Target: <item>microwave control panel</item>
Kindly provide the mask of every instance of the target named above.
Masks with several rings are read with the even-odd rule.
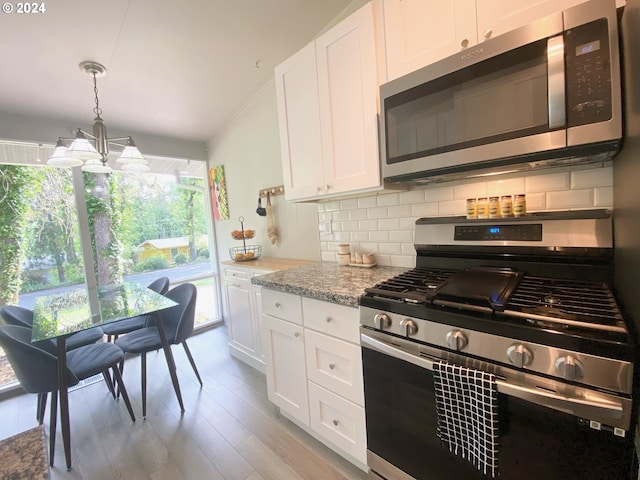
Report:
[[[609,120],[612,116],[611,74],[609,40],[607,19],[603,18],[566,31],[564,36],[566,64],[567,104],[567,125],[571,127]]]

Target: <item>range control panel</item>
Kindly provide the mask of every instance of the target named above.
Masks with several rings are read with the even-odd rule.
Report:
[[[534,224],[505,224],[483,225],[456,225],[454,233],[454,241],[494,241],[498,240],[503,241],[542,241],[542,223]]]

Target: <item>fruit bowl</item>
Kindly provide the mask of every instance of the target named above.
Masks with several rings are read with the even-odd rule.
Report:
[[[229,252],[230,258],[234,261],[239,262],[246,261],[255,260],[261,256],[262,247],[258,245],[248,245],[246,246],[229,248]]]
[[[239,240],[246,239],[250,239],[254,237],[255,235],[255,230],[252,230],[248,229],[246,230],[232,230],[231,235],[233,239]]]

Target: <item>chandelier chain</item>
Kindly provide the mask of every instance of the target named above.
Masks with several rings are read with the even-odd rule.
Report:
[[[96,118],[100,118],[101,120],[101,115],[102,111],[99,105],[97,82],[96,74],[97,73],[93,72],[93,81],[94,87],[95,101],[95,105],[96,105],[93,110],[96,115]]]

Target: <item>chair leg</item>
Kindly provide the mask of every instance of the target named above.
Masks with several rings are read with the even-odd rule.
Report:
[[[54,390],[51,394],[50,417],[49,442],[49,446],[50,466],[54,466],[55,443],[57,428],[57,403],[58,392]]]
[[[46,408],[47,398],[48,393],[42,393],[37,395],[37,415],[36,417],[39,425],[42,425],[44,421],[44,416]]]
[[[103,377],[106,385],[108,389],[112,395],[115,400],[116,398],[116,392],[114,388],[114,382],[113,382],[109,373],[108,370],[102,372]]]
[[[124,401],[131,418],[134,423],[136,421],[135,417],[126,388],[125,388],[123,380],[117,365],[114,365],[113,368],[114,375],[114,379],[117,383],[119,392],[121,392]]]
[[[119,368],[119,372],[121,376],[123,375],[124,365],[124,359],[120,361],[118,368]],[[119,388],[116,385],[116,398],[119,398],[120,396]]]
[[[188,347],[186,340],[182,342],[183,347],[190,363],[199,382],[202,387],[203,383],[200,376],[195,364],[194,360]]]
[[[141,353],[141,388],[143,412],[143,418],[146,418],[146,399],[147,401],[146,394],[147,389],[146,380],[146,352]]]

